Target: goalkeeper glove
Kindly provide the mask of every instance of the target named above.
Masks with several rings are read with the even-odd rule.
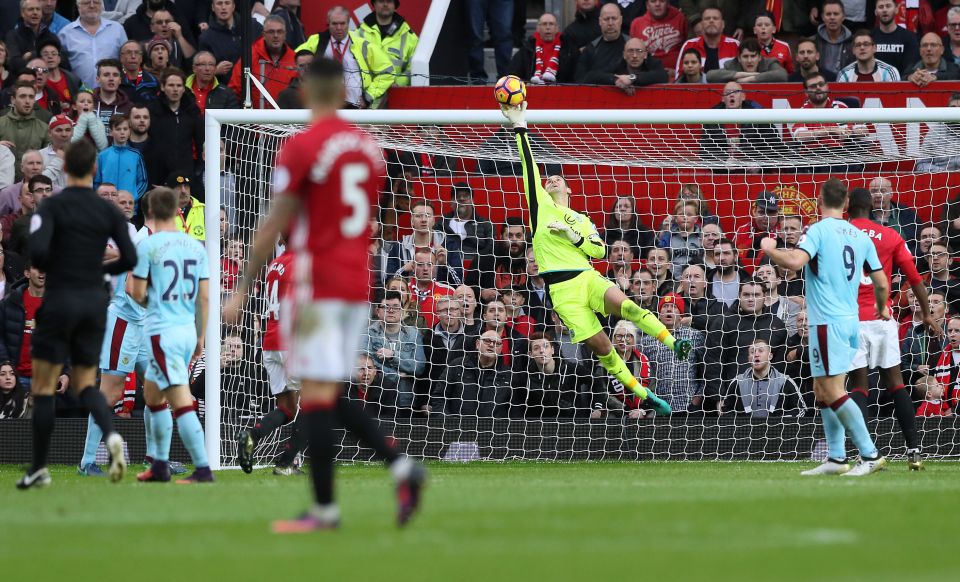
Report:
[[[658,415],[667,416],[672,415],[672,409],[668,403],[660,398],[648,388],[647,390],[648,396],[645,402],[649,404]]]
[[[567,225],[558,221],[553,221],[547,225],[547,226],[551,233],[558,236],[563,236],[575,245],[581,244],[583,240],[582,236]]]
[[[511,106],[504,104],[501,105],[501,111],[504,116],[511,124],[515,128],[526,128],[527,124],[525,120],[525,113],[527,106],[527,102],[525,101],[517,106]]]
[[[678,360],[683,361],[687,359],[688,355],[692,348],[692,344],[689,340],[685,339],[679,339],[674,344],[673,350]]]

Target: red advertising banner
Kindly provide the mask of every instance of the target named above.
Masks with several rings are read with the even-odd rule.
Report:
[[[365,16],[373,11],[371,2],[364,0],[309,0],[301,3],[302,19],[307,34],[313,34],[327,29],[327,11],[334,6],[343,6],[351,10],[351,20],[355,26],[359,26]],[[398,11],[406,20],[415,32],[419,34],[422,28],[431,3],[429,0],[401,0]]]

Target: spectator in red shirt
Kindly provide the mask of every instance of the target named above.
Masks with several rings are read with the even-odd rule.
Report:
[[[283,89],[289,86],[290,82],[298,76],[295,59],[295,52],[286,45],[286,35],[285,22],[279,17],[274,15],[266,18],[263,27],[263,36],[252,44],[252,71],[275,102]],[[237,96],[239,100],[243,99],[241,62],[236,62],[230,79],[229,86]],[[250,94],[253,108],[273,108],[255,87]]]
[[[436,260],[436,252],[430,248],[420,248],[415,252],[414,259],[413,278],[411,287],[418,300],[419,312],[428,327],[433,328],[437,323],[437,315],[435,311],[435,303],[439,297],[454,295],[455,291],[453,287],[436,280],[437,269]]]
[[[671,6],[667,0],[646,0],[646,13],[634,19],[630,27],[629,35],[633,38],[639,38],[646,41],[649,54],[654,58],[658,59],[669,72],[672,80],[675,76],[678,69],[677,64],[681,47],[687,38],[688,23],[684,14],[677,8]]]
[[[780,206],[778,198],[772,192],[761,192],[755,200],[751,210],[751,221],[738,228],[734,236],[734,241],[739,251],[741,261],[748,273],[752,274],[761,257],[760,245],[761,239],[769,237],[776,238],[778,234]]]
[[[75,74],[61,68],[62,60],[62,47],[58,38],[53,37],[38,43],[39,56],[44,60],[47,71],[47,87],[53,90],[61,106],[61,111],[70,111],[70,105],[80,90],[81,82]]]
[[[949,416],[953,415],[949,402],[942,400],[944,392],[943,385],[934,377],[924,375],[919,377],[915,386],[915,389],[924,396],[924,400],[917,409],[916,413],[916,417]]]
[[[244,261],[244,248],[243,241],[237,238],[233,238],[225,241],[223,255],[221,259],[221,290],[226,293],[232,293],[234,289]]]
[[[207,109],[239,109],[240,105],[234,93],[226,87],[220,84],[214,73],[216,64],[213,54],[207,51],[200,51],[193,58],[193,74],[187,78],[185,85],[193,92],[202,114]]]
[[[866,136],[869,132],[868,127],[862,124],[830,123],[797,123],[790,126],[790,130],[794,140],[802,143],[805,147],[825,153],[845,146],[849,140]],[[816,73],[804,79],[804,89],[808,98],[801,107],[805,109],[820,108],[847,108],[846,104],[841,101],[832,99],[829,93],[829,86],[823,75]]]
[[[737,57],[738,41],[731,37],[725,36],[723,32],[725,23],[721,11],[716,8],[708,8],[703,10],[701,23],[703,28],[702,36],[687,40],[680,49],[681,55],[689,48],[695,49],[700,54],[704,73],[723,67],[726,62]],[[680,76],[679,63],[675,75]]]
[[[526,300],[524,289],[513,288],[503,289],[501,296],[505,308],[507,319],[507,327],[514,333],[524,337],[529,337],[535,328],[536,322],[529,316],[525,314],[524,307]]]
[[[625,411],[629,419],[642,419],[647,417],[648,412],[642,408],[642,402],[634,393],[626,391],[624,386],[598,365],[594,375],[600,389],[607,391],[601,398],[593,403],[590,418],[602,418],[610,411]],[[650,362],[637,346],[638,332],[636,325],[627,320],[620,320],[613,328],[611,338],[615,349],[640,383],[646,387],[650,386]]]
[[[761,48],[760,54],[763,58],[776,60],[788,74],[794,74],[794,65],[790,45],[773,37],[777,30],[774,16],[770,12],[764,11],[758,14],[754,20],[753,32]]]

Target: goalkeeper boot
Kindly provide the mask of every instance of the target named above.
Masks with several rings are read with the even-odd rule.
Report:
[[[854,477],[859,476],[865,476],[880,471],[885,470],[887,462],[884,456],[878,456],[872,459],[867,459],[860,457],[855,467],[846,473],[845,476],[850,476]]]
[[[251,474],[253,469],[255,440],[249,430],[242,430],[237,437],[238,463],[244,473]]]
[[[672,414],[672,408],[667,402],[660,398],[647,387],[647,397],[645,402],[649,404],[658,415],[664,416],[668,416]]]
[[[397,521],[399,528],[406,525],[419,508],[422,490],[426,483],[427,473],[422,465],[405,456],[402,456],[391,465],[391,471],[397,478],[396,494],[398,503]]]
[[[331,504],[327,506],[315,506],[295,519],[274,521],[272,525],[272,532],[279,534],[299,534],[325,530],[336,530],[340,524],[340,518],[339,511],[336,505]]]
[[[45,466],[32,473],[25,474],[16,484],[17,489],[24,490],[31,488],[36,488],[45,487],[51,484],[52,480],[48,470]]]
[[[916,448],[907,450],[907,456],[908,466],[910,470],[919,471],[924,469],[922,455],[919,448]]]
[[[824,463],[812,469],[801,472],[801,475],[806,476],[835,475],[841,475],[851,471],[850,466],[845,459],[840,460],[831,458],[828,458]]]
[[[673,350],[677,359],[682,361],[686,360],[692,348],[692,344],[689,340],[685,339],[682,339],[675,341]]]
[[[119,434],[114,432],[107,437],[106,442],[106,447],[109,453],[110,457],[108,472],[109,477],[112,482],[119,482],[125,474],[127,465],[124,453],[124,442],[122,438]]]
[[[179,479],[174,482],[177,484],[186,484],[207,483],[211,483],[215,481],[214,475],[209,467],[198,467],[190,476],[183,479]]]

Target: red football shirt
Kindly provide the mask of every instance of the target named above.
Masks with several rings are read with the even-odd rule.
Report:
[[[894,266],[897,267],[911,285],[919,284],[923,281],[916,267],[915,260],[899,233],[893,229],[863,218],[859,218],[851,221],[853,225],[868,235],[874,244],[888,282],[892,280]],[[873,286],[866,277],[860,285],[858,295],[859,315],[860,321],[870,321],[876,319],[876,305]],[[892,306],[892,302],[888,299],[888,305]]]
[[[33,297],[27,289],[23,294],[23,300],[25,316],[22,342],[17,367],[17,374],[21,377],[32,377],[32,363],[31,352],[32,334],[35,327],[35,315],[43,301],[42,297]]]
[[[261,348],[266,351],[283,351],[283,347],[280,326],[280,300],[288,295],[292,272],[293,254],[288,250],[286,250],[269,265],[266,277],[266,302],[267,308],[265,316],[265,329]]]
[[[280,152],[274,176],[274,193],[299,198],[302,207],[291,224],[289,245],[294,255],[296,296],[317,299],[337,299],[360,302],[368,300],[370,285],[368,262],[371,209],[381,188],[386,169],[380,148],[364,131],[335,117],[330,117],[315,122],[305,131],[290,138]]]

